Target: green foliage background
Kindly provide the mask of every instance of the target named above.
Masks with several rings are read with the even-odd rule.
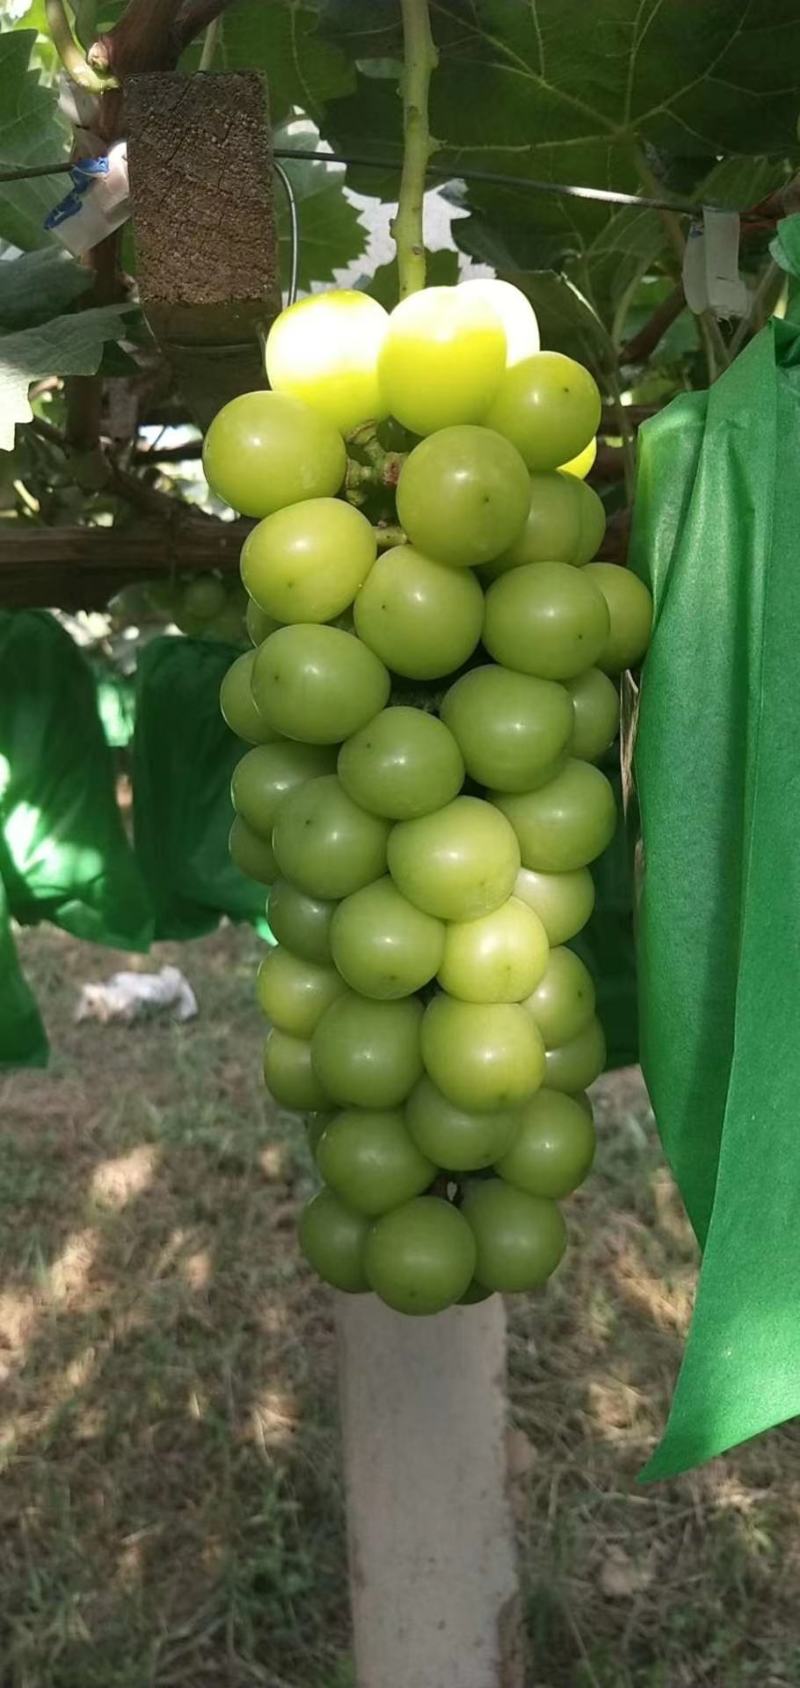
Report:
[[[431,0],[432,23],[441,61],[432,83],[431,122],[440,149],[435,162],[453,175],[443,191],[465,214],[453,224],[460,250],[522,284],[541,314],[545,344],[567,346],[606,373],[621,346],[678,273],[674,236],[659,212],[621,210],[584,200],[544,197],[525,186],[529,178],[638,192],[654,184],[691,198],[749,207],[789,178],[797,162],[796,122],[800,98],[800,5],[797,0],[759,0],[578,0]],[[267,73],[278,144],[308,146],[321,141],[347,153],[398,161],[401,143],[400,77],[402,38],[399,0],[235,0],[220,21],[214,68],[255,67]],[[98,368],[106,340],[119,337],[121,324],[111,316],[76,311],[76,267],[54,259],[35,270],[19,261],[0,290],[0,326],[7,338],[0,347],[3,445],[9,446],[14,422],[25,418],[25,384],[45,373],[89,373]],[[35,164],[66,157],[70,134],[57,109],[54,50],[44,34],[43,0],[21,8],[17,0],[0,19],[0,158],[4,165]],[[368,231],[342,187],[390,200],[396,191],[396,169],[341,169],[298,163],[289,167],[301,205],[301,286],[330,283],[336,270],[363,257]],[[48,177],[6,185],[0,198],[0,238],[27,252],[55,249],[42,217],[64,190],[65,178]],[[704,371],[690,325],[661,348],[655,366],[667,386],[691,385]],[[459,179],[459,169],[491,169],[519,178],[519,186],[501,188]],[[119,0],[99,9],[98,28],[114,24],[124,7]],[[757,271],[766,243],[755,240],[745,249],[745,266]],[[198,42],[184,55],[187,73],[198,64]]]

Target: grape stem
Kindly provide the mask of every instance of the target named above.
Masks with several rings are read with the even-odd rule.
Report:
[[[360,463],[352,459],[348,459],[345,483],[345,488],[347,492],[363,488],[385,487],[392,488],[396,487],[406,454],[394,452],[382,451],[380,457],[374,456],[372,462]]]
[[[378,523],[372,526],[379,552],[406,543],[406,535],[403,529],[397,524]]]
[[[45,0],[45,16],[51,39],[62,65],[73,82],[92,92],[99,93],[109,85],[100,78],[91,67],[74,38],[67,16],[63,0]]]
[[[404,152],[397,213],[391,226],[396,245],[400,298],[424,288],[426,276],[426,260],[423,225],[424,196],[428,164],[437,144],[432,140],[429,127],[428,104],[430,78],[439,60],[431,32],[428,0],[401,0],[404,38],[403,105],[404,129]]]

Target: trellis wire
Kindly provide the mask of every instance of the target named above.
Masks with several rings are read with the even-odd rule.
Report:
[[[738,207],[724,205],[711,201],[705,206],[683,199],[632,194],[617,190],[548,181],[452,164],[447,166],[430,164],[427,169],[427,176],[442,181],[460,179],[552,196],[581,199],[614,205],[620,208],[662,210],[696,218],[701,217],[704,209],[739,211]],[[280,174],[288,199],[290,186],[279,160],[316,162],[361,168],[397,171],[400,166],[400,160],[309,149],[275,149],[273,156],[276,172]],[[21,167],[0,164],[0,183],[67,173],[71,167],[68,161],[53,164]],[[290,215],[296,219],[296,201],[290,201]],[[738,212],[746,220],[749,212]]]

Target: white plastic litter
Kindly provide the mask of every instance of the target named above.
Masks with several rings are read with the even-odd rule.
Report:
[[[76,1022],[94,1018],[102,1023],[121,1021],[128,1024],[168,1010],[174,1020],[184,1022],[198,1015],[198,1004],[193,991],[183,974],[174,966],[163,966],[158,974],[118,972],[105,982],[91,982],[83,985],[75,1015]]]

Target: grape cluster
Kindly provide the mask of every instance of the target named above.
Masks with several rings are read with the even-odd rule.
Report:
[[[151,623],[174,624],[181,633],[192,637],[246,645],[248,633],[246,622],[248,599],[239,582],[232,582],[210,573],[190,580],[156,580],[128,586],[115,595],[108,604],[108,613],[114,627]]]
[[[204,448],[210,485],[237,510],[258,518],[241,555],[253,649],[238,658],[222,683],[221,708],[231,728],[251,746],[234,771],[231,852],[241,868],[270,887],[269,918],[276,941],[258,971],[258,998],[268,1019],[265,1082],[278,1103],[304,1113],[323,1187],[302,1213],[302,1249],[323,1279],[347,1292],[374,1291],[399,1312],[423,1314],[544,1283],[566,1246],[560,1203],[586,1177],[594,1154],[594,1128],[585,1090],[604,1068],[605,1048],[590,973],[568,944],[591,915],[595,895],[589,865],[610,843],[616,820],[612,786],[596,765],[618,732],[617,674],[643,656],[652,612],[647,589],[622,567],[593,561],[604,532],[603,503],[581,477],[592,461],[601,400],[592,376],[568,356],[540,350],[535,316],[523,295],[503,282],[469,282],[411,295],[389,315],[366,295],[342,292],[307,298],[278,317],[266,346],[271,389],[234,399],[213,421]],[[373,476],[383,498],[394,481],[400,542],[378,553],[378,531],[348,492]],[[349,476],[345,436],[372,442],[366,470]]]

